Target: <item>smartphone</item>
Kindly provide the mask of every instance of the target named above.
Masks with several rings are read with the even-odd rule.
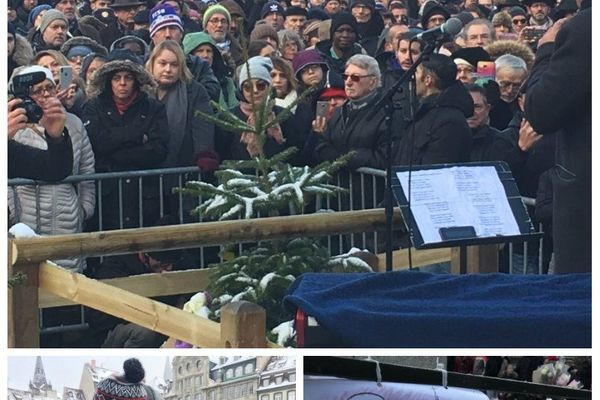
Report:
[[[329,106],[329,102],[327,101],[317,101],[316,112],[316,116],[327,118],[328,114]]]
[[[492,61],[479,61],[477,64],[477,70],[476,72],[479,78],[487,78],[494,79],[495,77],[495,63]]]
[[[72,67],[70,66],[61,66],[59,70],[59,86],[60,90],[64,90],[67,89],[72,82]]]
[[[526,41],[531,42],[536,42],[543,36],[546,31],[546,29],[533,27],[526,27],[523,31],[523,37]]]

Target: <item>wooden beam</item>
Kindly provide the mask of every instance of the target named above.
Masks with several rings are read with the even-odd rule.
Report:
[[[210,274],[215,271],[211,269],[193,270],[175,271],[156,274],[147,274],[128,277],[102,280],[98,281],[127,291],[145,297],[155,297],[179,294],[194,293],[205,290],[208,285]],[[48,308],[78,304],[53,294],[42,288],[39,289],[39,308]]]
[[[46,260],[77,256],[81,257],[114,255],[146,251],[191,248],[201,246],[287,238],[374,231],[383,228],[385,224],[384,209],[367,210],[253,219],[217,222],[207,222],[190,224],[99,232],[16,239],[12,241],[12,265],[42,262]],[[401,220],[400,210],[395,210],[394,224],[399,224]]]
[[[499,270],[499,248],[497,244],[490,244],[492,245],[467,246],[466,249],[467,274],[482,273],[497,273]],[[452,248],[451,267],[451,273],[456,274],[460,274],[460,248]]]
[[[451,249],[449,248],[434,249],[428,250],[417,250],[413,248],[412,251],[412,263],[413,267],[419,267],[437,263],[448,262],[451,260]],[[393,270],[403,270],[408,269],[409,265],[408,256],[408,249],[402,249],[393,252]],[[378,254],[379,264],[383,269],[378,269],[383,272],[385,269],[385,253],[381,254]]]
[[[40,331],[39,324],[38,285],[38,265],[20,265],[9,268],[9,276],[13,276],[21,273],[26,276],[26,280],[13,286],[8,292],[9,298],[8,306],[10,311],[8,316],[9,336],[9,346],[16,348],[39,348],[39,335]]]
[[[227,304],[221,308],[221,346],[224,348],[263,348],[267,346],[265,334],[266,330],[266,310],[262,307],[256,304],[245,301]]]
[[[129,321],[165,335],[174,337],[199,347],[212,348],[220,347],[220,324],[167,305],[126,291],[86,277],[80,274],[72,273],[49,262],[40,264],[39,286],[51,293],[64,297],[76,303],[84,305]]]

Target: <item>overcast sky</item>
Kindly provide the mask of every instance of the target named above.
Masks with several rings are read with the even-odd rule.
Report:
[[[42,362],[47,379],[58,393],[62,395],[62,389],[64,386],[78,388],[80,382],[84,364],[92,359],[96,359],[96,365],[122,373],[123,361],[132,356],[71,356],[67,357],[55,356],[42,356]],[[8,388],[27,390],[30,380],[32,380],[34,374],[36,357],[34,356],[12,356],[8,358]],[[138,356],[144,367],[146,372],[146,381],[149,382],[155,377],[162,377],[167,356]]]

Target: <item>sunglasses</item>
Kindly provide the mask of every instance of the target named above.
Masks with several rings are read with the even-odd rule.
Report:
[[[342,78],[344,82],[345,82],[349,77],[352,82],[361,82],[359,81],[363,78],[375,76],[373,74],[365,75],[356,75],[354,74],[350,75],[346,74],[342,74]]]
[[[255,87],[257,91],[262,91],[266,90],[268,86],[269,86],[267,82],[263,81],[251,82],[252,81],[247,81],[242,84],[242,89],[246,91],[251,92]]]
[[[526,19],[514,19],[513,18],[512,23],[516,25],[517,24],[526,24]]]

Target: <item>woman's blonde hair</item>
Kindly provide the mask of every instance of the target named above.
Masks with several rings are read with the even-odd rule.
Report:
[[[185,83],[190,83],[193,79],[193,75],[187,66],[185,56],[181,47],[178,43],[172,40],[165,40],[154,47],[145,65],[147,71],[153,76],[153,65],[155,60],[163,51],[167,50],[174,53],[179,64],[179,73],[180,79]]]

